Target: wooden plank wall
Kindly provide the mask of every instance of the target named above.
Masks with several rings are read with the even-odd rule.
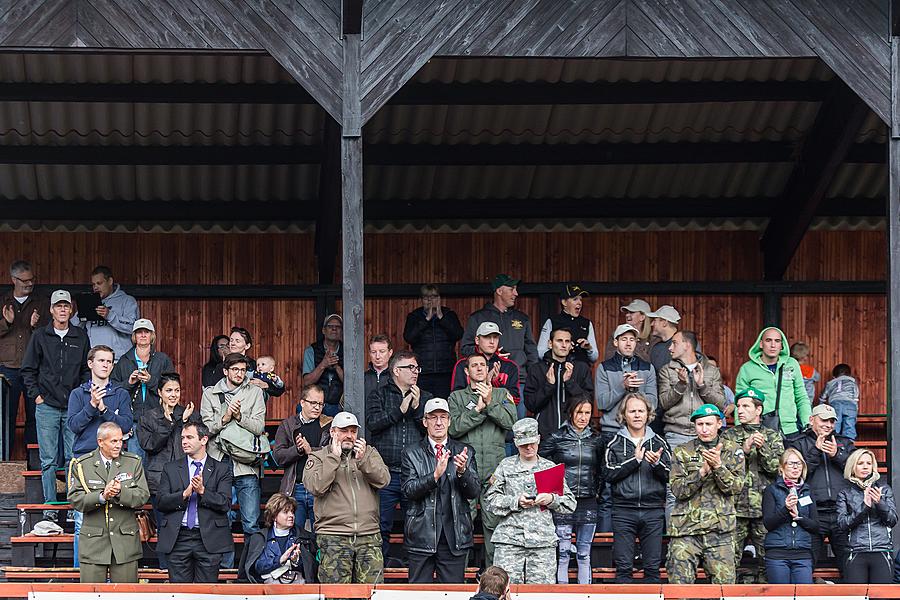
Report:
[[[761,268],[757,232],[485,233],[375,233],[365,235],[367,283],[485,282],[485,296],[445,299],[463,320],[488,299],[488,281],[501,270],[531,281],[720,281],[757,279]],[[106,262],[127,290],[129,284],[310,284],[316,281],[312,234],[6,233],[0,236],[0,267],[22,257],[31,260],[41,283],[85,284],[94,265]],[[313,300],[141,300],[142,313],[153,320],[160,330],[160,349],[170,354],[185,379],[186,398],[195,399],[199,392],[199,370],[207,358],[210,338],[236,324],[248,328],[256,339],[253,354],[272,353],[291,391],[271,404],[269,416],[277,419],[293,411],[303,348],[316,336],[321,325],[316,323]],[[823,376],[838,362],[848,362],[858,374],[863,390],[863,412],[884,413],[885,389],[886,306],[883,296],[788,296],[783,301],[783,324],[791,340],[806,339],[813,347],[813,361]],[[719,296],[645,297],[653,306],[671,302],[684,314],[684,326],[698,331],[705,351],[718,357],[727,380],[732,382],[761,323],[761,296]],[[809,232],[788,274],[792,280],[868,280],[884,278],[885,248],[884,233],[877,231]],[[386,331],[401,348],[406,313],[418,306],[418,298],[370,299],[365,306],[365,335]],[[586,299],[585,314],[594,320],[599,337],[607,335],[622,318],[618,308],[632,298],[596,295]],[[521,297],[519,306],[531,316],[536,334],[540,328],[538,298]]]

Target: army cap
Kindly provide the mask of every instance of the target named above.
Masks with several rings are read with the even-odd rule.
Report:
[[[715,405],[707,403],[702,405],[691,414],[690,420],[693,422],[700,418],[711,416],[715,416],[721,419],[723,416],[720,410]]]
[[[518,446],[539,442],[540,438],[538,424],[536,420],[529,417],[518,420],[512,427],[515,445]]]
[[[836,420],[837,418],[835,409],[831,406],[827,404],[818,404],[812,409],[811,416],[819,417],[820,419],[827,420]]]
[[[751,398],[755,404],[759,406],[763,406],[765,399],[765,394],[760,390],[752,386],[739,392],[735,398],[735,403],[742,398]]]

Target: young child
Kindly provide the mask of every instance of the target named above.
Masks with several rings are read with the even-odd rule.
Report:
[[[256,364],[257,367],[252,376],[253,379],[257,379],[268,384],[270,389],[277,389],[279,390],[284,388],[284,381],[274,372],[276,365],[275,359],[271,356],[266,355],[258,358]]]
[[[851,369],[849,365],[842,363],[835,366],[832,372],[834,378],[828,381],[822,394],[819,399],[819,403],[827,403],[833,407],[837,416],[834,431],[839,434],[854,440],[857,438],[856,423],[858,413],[859,389],[857,382],[851,375]]]
[[[791,344],[790,351],[791,357],[795,358],[800,364],[802,375],[807,396],[812,404],[815,397],[815,386],[821,379],[819,372],[811,365],[807,361],[809,357],[810,351],[808,344],[802,341]]]

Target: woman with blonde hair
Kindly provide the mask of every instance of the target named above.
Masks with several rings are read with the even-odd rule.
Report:
[[[849,456],[845,464],[844,477],[850,482],[838,495],[836,507],[838,529],[849,533],[849,555],[843,571],[843,582],[850,583],[888,584],[892,582],[893,576],[891,529],[897,524],[898,519],[893,492],[887,483],[880,481],[877,461],[872,451],[867,449],[858,449]]]
[[[283,584],[292,583],[313,583],[316,579],[316,549],[313,534],[295,525],[295,513],[298,502],[292,497],[279,492],[272,495],[264,509],[264,529],[249,536],[246,547],[239,566],[239,579],[245,579],[253,583]]]
[[[807,483],[807,465],[801,453],[793,448],[787,448],[780,458],[779,477],[764,490],[762,508],[764,524],[768,531],[765,538],[765,564],[768,583],[777,584],[811,584],[813,580],[813,536],[819,532],[818,513]]]
[[[642,299],[634,299],[628,304],[620,307],[620,311],[624,314],[624,322],[638,330],[638,339],[634,354],[646,362],[650,362],[650,349],[661,340],[652,334],[651,319],[646,316],[651,310],[649,303]],[[604,353],[604,361],[614,357],[616,350],[612,338],[609,337]]]

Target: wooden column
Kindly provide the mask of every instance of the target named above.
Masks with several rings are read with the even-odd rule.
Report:
[[[888,217],[888,272],[889,283],[888,290],[888,362],[887,367],[889,382],[887,404],[887,410],[889,427],[891,484],[896,490],[900,484],[900,413],[893,405],[894,398],[900,398],[900,38],[897,31],[893,31],[891,54],[891,114],[889,152],[889,189],[887,213]],[[894,540],[898,542],[898,533],[895,529]]]
[[[763,299],[763,320],[764,326],[770,326],[781,327],[782,309],[782,293],[770,290],[765,292]]]
[[[364,294],[362,182],[363,172],[362,141],[359,80],[360,54],[360,33],[345,33],[343,48],[343,106],[341,140],[342,254],[342,284],[344,331],[344,408],[356,415],[364,429],[365,425],[364,371],[365,360],[364,327]]]

